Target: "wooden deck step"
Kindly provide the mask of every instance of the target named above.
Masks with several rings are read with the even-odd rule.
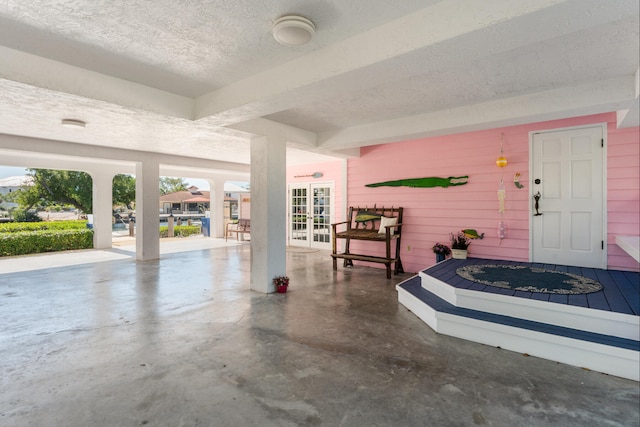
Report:
[[[417,275],[397,285],[399,302],[410,310],[434,330],[439,333],[535,356],[630,379],[640,382],[640,344],[638,340],[614,336],[536,321],[457,306],[431,292],[422,285],[423,277]],[[555,304],[550,301],[545,304]]]
[[[430,268],[418,274],[423,288],[458,308],[465,308],[482,312],[514,317],[526,320],[569,328],[574,328],[576,324],[584,331],[630,339],[634,340],[640,338],[640,318],[632,314],[606,309],[614,302],[610,301],[606,308],[599,304],[582,305],[576,304],[568,304],[568,300],[560,302],[555,299],[543,300],[535,298],[525,298],[519,297],[513,293],[502,293],[500,288],[477,284],[473,284],[467,288],[452,285],[459,276],[449,278],[446,282],[430,274]]]

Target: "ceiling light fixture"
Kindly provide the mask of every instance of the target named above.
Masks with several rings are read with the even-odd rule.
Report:
[[[63,127],[76,128],[84,128],[86,124],[84,121],[75,119],[62,119],[61,123]]]
[[[306,44],[310,41],[315,32],[315,26],[312,21],[300,16],[292,15],[284,16],[275,21],[272,32],[275,39],[281,44],[289,46],[297,46]]]

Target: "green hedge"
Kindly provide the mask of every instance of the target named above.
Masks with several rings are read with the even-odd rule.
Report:
[[[0,233],[0,256],[10,256],[37,253],[61,251],[79,249],[88,249],[93,248],[93,230],[85,228],[83,229],[51,230],[21,231],[6,233]]]
[[[68,220],[64,221],[40,222],[13,222],[0,224],[0,233],[9,233],[29,231],[48,230],[56,230],[79,229],[86,229],[87,220]]]
[[[201,230],[199,226],[174,226],[174,237],[186,237],[192,235],[200,234]],[[160,238],[164,238],[168,237],[168,226],[160,226]]]

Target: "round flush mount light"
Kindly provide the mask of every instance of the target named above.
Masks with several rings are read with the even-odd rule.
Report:
[[[84,121],[75,119],[62,119],[61,124],[62,126],[72,128],[84,128],[86,124]]]
[[[297,46],[306,44],[310,41],[315,32],[315,26],[312,21],[300,16],[292,15],[284,16],[275,21],[272,32],[275,39],[281,44],[289,46]]]

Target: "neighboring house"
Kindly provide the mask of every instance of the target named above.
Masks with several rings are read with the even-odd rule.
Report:
[[[191,186],[187,190],[161,195],[159,199],[159,209],[161,214],[202,214],[206,211],[211,211],[210,191],[205,191],[201,190],[196,186]],[[224,187],[225,194],[224,201],[224,212],[225,224],[230,220],[236,220],[241,217],[246,219],[249,218],[249,205],[250,195],[248,189],[235,184],[227,182]]]
[[[226,182],[224,185],[225,199],[224,215],[225,219],[225,228],[226,226],[227,220],[250,219],[250,202],[251,198],[250,191],[246,186],[242,186],[231,182]]]
[[[166,214],[201,214],[210,209],[210,191],[200,191],[197,186],[192,186],[186,190],[162,195],[159,197],[159,204],[160,212]]]
[[[16,191],[28,186],[32,185],[32,176],[12,176],[10,177],[0,179],[0,206],[7,208],[17,207],[19,205],[16,203],[7,201],[6,196]]]

